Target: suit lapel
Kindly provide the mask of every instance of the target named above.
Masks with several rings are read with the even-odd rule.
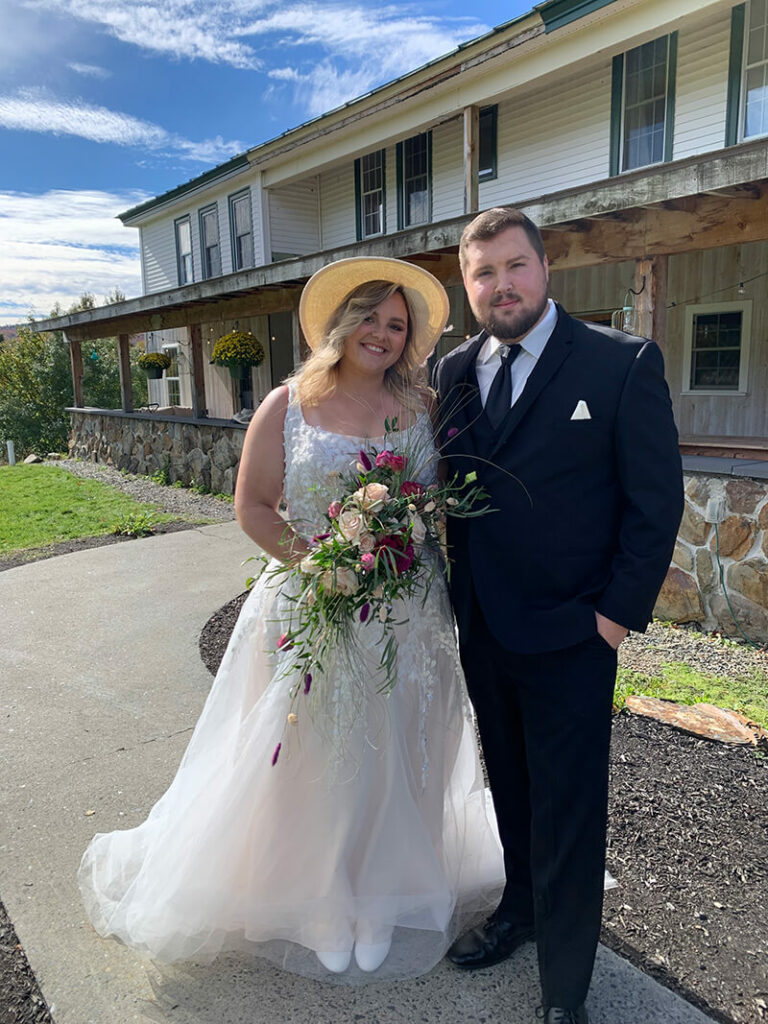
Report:
[[[448,430],[456,430],[466,444],[471,433],[470,427],[482,413],[482,408],[475,369],[475,362],[479,351],[487,335],[482,331],[455,360],[441,398],[440,408],[441,432],[445,439]]]
[[[554,330],[527,381],[520,396],[511,409],[493,443],[492,455],[506,442],[536,400],[543,389],[572,351],[572,332],[570,318],[560,306],[558,306],[558,317]]]

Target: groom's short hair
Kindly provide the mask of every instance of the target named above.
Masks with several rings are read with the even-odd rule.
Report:
[[[460,267],[463,273],[466,262],[466,250],[471,242],[489,240],[510,227],[519,227],[523,229],[530,243],[542,262],[546,255],[543,239],[537,225],[519,210],[508,207],[496,207],[483,212],[471,221],[465,228],[460,239],[459,252]]]

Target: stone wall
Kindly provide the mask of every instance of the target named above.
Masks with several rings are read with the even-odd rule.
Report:
[[[232,495],[246,427],[230,421],[203,420],[153,413],[126,413],[112,410],[70,409],[72,425],[69,447],[70,457],[108,464],[132,473],[152,475],[167,466],[170,483],[181,481],[183,485],[199,484],[214,492]]]
[[[654,612],[661,619],[679,622],[699,622],[705,630],[721,630],[730,635],[740,634],[728,607],[721,580],[721,570],[731,608],[743,632],[756,643],[768,642],[768,481],[740,477],[718,476],[699,472],[685,474],[685,507],[672,564]],[[720,520],[716,526],[710,519]]]

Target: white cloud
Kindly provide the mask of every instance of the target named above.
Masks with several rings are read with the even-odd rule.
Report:
[[[0,192],[0,251],[4,252],[0,281],[0,324],[25,322],[29,313],[37,318],[46,317],[57,302],[66,309],[86,290],[94,293],[99,301],[118,286],[128,297],[142,293],[137,230],[124,227],[116,218],[118,213],[149,198],[143,192],[110,193],[98,191],[59,191],[37,195],[15,192]]]
[[[111,73],[108,69],[96,65],[86,64],[75,62],[71,62],[66,66],[78,74],[88,77],[103,79],[110,77]]]
[[[238,141],[226,141],[220,137],[197,142],[188,140],[167,131],[162,127],[129,115],[79,101],[64,101],[50,98],[36,90],[23,90],[12,96],[0,96],[0,126],[13,130],[72,135],[95,142],[137,147],[179,155],[187,159],[205,163],[220,162],[244,150],[246,145]]]
[[[426,15],[417,3],[401,3],[377,6],[370,0],[211,0],[203,5],[199,0],[145,0],[138,7],[135,0],[113,0],[108,5],[101,0],[25,0],[27,7],[47,9],[101,26],[114,37],[151,52],[168,54],[181,59],[199,59],[254,71],[274,62],[274,53],[291,49],[296,57],[285,67],[271,69],[271,78],[287,80],[294,76],[297,98],[313,115],[328,109],[452,50],[457,44],[487,31],[488,27],[476,17],[448,19]]]

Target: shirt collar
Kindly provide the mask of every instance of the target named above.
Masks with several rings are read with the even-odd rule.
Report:
[[[519,344],[521,348],[535,359],[539,358],[556,325],[557,317],[557,308],[552,299],[548,299],[547,309],[541,319],[531,330]],[[488,363],[495,357],[502,342],[494,336],[489,335],[485,340],[478,355],[477,361],[482,364]]]

